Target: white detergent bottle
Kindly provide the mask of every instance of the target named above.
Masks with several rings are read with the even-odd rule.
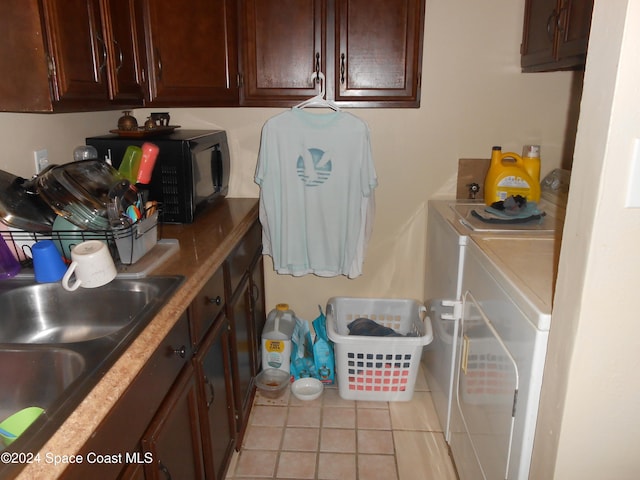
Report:
[[[290,371],[291,339],[296,324],[295,315],[293,311],[289,309],[289,305],[284,303],[276,304],[276,308],[269,313],[262,334],[262,369],[271,368],[279,369],[289,373]]]

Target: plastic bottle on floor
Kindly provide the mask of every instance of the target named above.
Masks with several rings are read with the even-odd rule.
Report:
[[[290,309],[288,304],[282,303],[276,305],[276,308],[269,313],[262,334],[262,364],[264,369],[269,368],[275,368],[290,373],[291,339],[296,324],[295,313]]]

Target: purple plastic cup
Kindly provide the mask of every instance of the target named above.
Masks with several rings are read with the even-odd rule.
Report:
[[[10,278],[15,276],[20,270],[20,265],[18,261],[7,244],[2,236],[0,234],[0,278]]]

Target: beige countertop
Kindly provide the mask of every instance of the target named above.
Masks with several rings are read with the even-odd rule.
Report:
[[[163,308],[100,380],[86,397],[39,451],[42,459],[46,454],[72,456],[80,450],[112,408],[145,364],[147,360],[184,312],[204,283],[219,267],[258,217],[258,200],[254,198],[223,199],[201,213],[191,225],[160,225],[159,237],[169,239],[179,239],[180,250],[159,267],[151,275],[185,275],[185,281]],[[16,478],[22,479],[45,478],[50,479],[57,478],[69,464],[63,463],[56,465],[45,462],[28,464]]]

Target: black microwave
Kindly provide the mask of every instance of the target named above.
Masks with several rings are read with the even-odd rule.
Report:
[[[176,130],[170,134],[143,137],[127,137],[114,134],[86,138],[86,144],[93,146],[98,150],[98,158],[103,158],[111,162],[114,167],[118,168],[129,145],[141,146],[146,141],[158,146],[159,152],[149,186],[149,199],[161,202],[162,208],[162,221],[168,223],[192,223],[197,212],[228,193],[230,161],[226,132],[222,130]]]

